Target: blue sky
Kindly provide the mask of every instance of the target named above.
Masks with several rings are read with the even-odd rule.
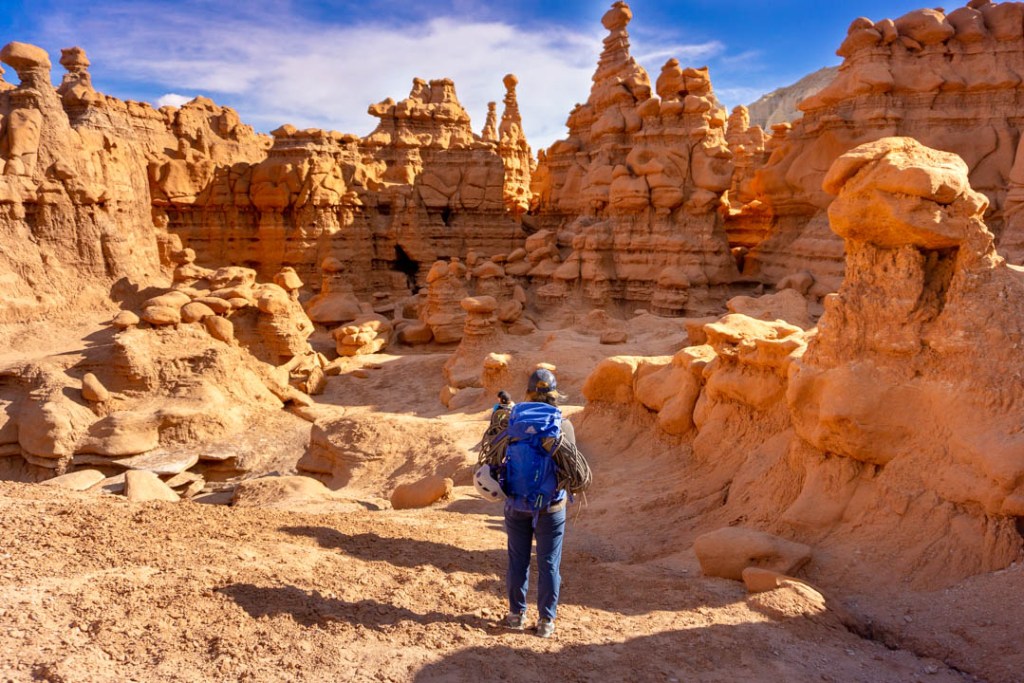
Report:
[[[50,51],[56,82],[60,81],[59,49],[78,44],[91,57],[93,81],[98,90],[121,98],[175,104],[200,94],[237,109],[246,122],[265,132],[287,122],[300,127],[320,127],[366,135],[377,121],[365,113],[369,104],[391,97],[397,100],[407,96],[413,78],[452,78],[478,132],[483,126],[487,102],[502,100],[502,76],[510,71],[520,76],[519,97],[527,134],[534,148],[545,147],[565,134],[564,122],[574,102],[585,102],[605,31],[599,22],[612,0],[512,1],[313,0],[0,0],[0,39],[34,43]],[[630,32],[633,54],[655,79],[666,58],[677,57],[684,66],[710,66],[714,90],[727,107],[748,103],[821,67],[840,63],[834,53],[854,17],[893,18],[924,5],[918,0],[866,0],[856,3],[796,0],[634,0]]]

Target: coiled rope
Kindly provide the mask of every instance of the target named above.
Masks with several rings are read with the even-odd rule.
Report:
[[[572,494],[582,493],[592,484],[592,472],[585,457],[575,444],[567,439],[564,434],[559,436],[557,445],[552,451],[551,444],[545,443],[545,448],[551,453],[557,468],[557,484],[559,489],[563,489]],[[496,409],[492,415],[490,424],[483,436],[480,446],[478,465],[486,464],[496,468],[503,466],[509,442],[507,431],[510,411],[506,409]]]

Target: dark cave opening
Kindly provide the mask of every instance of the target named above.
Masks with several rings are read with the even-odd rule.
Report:
[[[405,274],[409,289],[415,294],[419,291],[419,287],[416,281],[416,277],[419,271],[419,263],[410,257],[401,246],[395,245],[395,258],[391,265],[392,269]]]

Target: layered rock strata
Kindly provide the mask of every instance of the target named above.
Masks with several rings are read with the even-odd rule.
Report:
[[[682,68],[674,58],[665,63],[655,85],[655,97],[648,74],[630,54],[627,26],[633,15],[627,3],[617,1],[601,20],[608,32],[587,103],[575,106],[568,119],[569,136],[540,154],[533,185],[534,201],[531,223],[557,237],[554,251],[526,273],[541,288],[537,295],[552,302],[574,295],[596,306],[618,303],[647,307],[670,316],[703,310],[737,274],[722,224],[722,196],[732,185],[733,163],[725,138],[726,113],[714,97],[707,69]]]
[[[971,185],[990,200],[986,218],[1002,251],[1016,264],[1024,257],[1024,238],[1017,210],[1022,195],[1019,191],[1021,122],[1018,113],[1024,93],[1024,3],[975,0],[946,14],[942,9],[918,9],[894,20],[855,19],[837,53],[845,59],[832,83],[799,104],[804,116],[786,134],[755,182],[765,225],[772,233],[747,258],[747,272],[771,284],[798,270],[810,270],[819,282],[814,292],[820,296],[839,287],[843,265],[841,243],[825,231],[822,216],[832,197],[822,190],[822,180],[834,160],[856,145],[894,135],[910,136],[931,147],[956,153],[969,165]]]
[[[193,170],[207,161],[199,159],[186,163],[187,177],[196,179],[187,192],[180,191],[162,170],[151,173],[156,210],[168,226],[200,254],[200,261],[245,263],[266,277],[284,266],[292,267],[303,281],[316,282],[321,276],[319,265],[330,259],[338,276],[347,279],[357,297],[366,300],[381,291],[393,302],[425,285],[430,265],[439,258],[458,257],[475,248],[489,254],[509,251],[523,234],[515,216],[527,206],[531,153],[523,132],[515,94],[516,77],[505,77],[506,95],[501,124],[485,137],[474,134],[451,79],[415,80],[409,96],[398,102],[388,99],[369,107],[369,113],[381,121],[367,138],[327,131],[282,126],[273,132],[273,144],[264,160],[246,164],[215,164],[205,176]]]
[[[878,562],[923,587],[1006,566],[1020,555],[1021,541],[1015,525],[1024,515],[1024,464],[1019,434],[1021,383],[1006,380],[1024,373],[1019,346],[1024,336],[1024,272],[998,257],[983,218],[989,199],[969,186],[967,164],[956,155],[927,148],[910,138],[888,138],[856,147],[833,163],[823,189],[837,196],[828,209],[830,225],[846,247],[846,277],[838,292],[825,298],[825,311],[816,328],[806,331],[782,321],[760,321],[738,313],[704,326],[707,345],[686,348],[669,358],[608,360],[588,382],[592,402],[644,405],[665,433],[693,438],[693,496],[725,486],[720,518],[741,514],[746,523],[822,549],[814,561],[850,581]],[[873,549],[847,568],[828,564],[832,549],[853,558],[858,548]],[[718,514],[704,508],[705,520]]]

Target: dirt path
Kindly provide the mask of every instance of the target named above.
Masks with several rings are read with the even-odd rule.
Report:
[[[496,509],[469,496],[465,488],[447,506],[421,511],[312,514],[183,504],[130,504],[118,498],[59,492],[39,486],[2,483],[0,487],[0,672],[10,681],[277,681],[330,680],[375,681],[574,680],[697,681],[967,681],[941,664],[857,638],[827,614],[804,618],[801,605],[749,600],[739,583],[681,576],[662,569],[608,562],[578,547],[585,534],[568,532],[559,632],[549,641],[498,627],[503,612],[503,537]]]

